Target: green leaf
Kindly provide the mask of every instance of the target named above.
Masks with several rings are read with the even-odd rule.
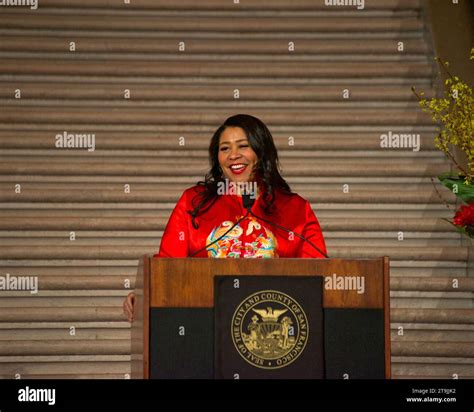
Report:
[[[437,176],[441,183],[451,191],[464,202],[468,204],[474,202],[474,186],[469,184],[465,184],[465,178],[461,176],[462,177],[451,176],[450,172]]]

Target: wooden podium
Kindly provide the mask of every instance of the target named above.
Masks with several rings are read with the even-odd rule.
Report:
[[[214,306],[214,277],[218,275],[235,277],[254,276],[324,276],[322,302],[326,337],[325,346],[326,378],[390,378],[390,326],[389,303],[389,258],[351,260],[335,259],[217,259],[195,258],[154,258],[148,254],[140,259],[136,284],[137,310],[132,328],[132,378],[152,378],[150,359],[154,351],[162,349],[159,342],[149,343],[157,323],[152,321],[150,314],[155,310],[174,309],[186,309],[212,311]],[[371,376],[368,371],[377,361],[380,365],[376,376]],[[345,373],[345,364],[351,364],[351,372]],[[363,288],[356,289],[356,279]],[[376,359],[371,355],[378,352]],[[369,345],[379,345],[375,349]]]

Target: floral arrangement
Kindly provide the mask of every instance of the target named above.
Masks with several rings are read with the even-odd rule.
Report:
[[[472,238],[474,238],[474,203],[467,205],[462,205],[459,209],[455,215],[453,219],[453,224],[462,230],[463,230]]]
[[[461,204],[452,221],[447,220],[461,232],[474,239],[474,101],[474,94],[471,86],[449,72],[449,64],[437,58],[440,65],[446,72],[448,76],[444,84],[445,88],[443,97],[427,99],[423,92],[417,93],[413,86],[412,91],[416,96],[423,111],[430,114],[434,122],[441,125],[440,133],[435,137],[435,147],[442,151],[453,164],[457,173],[453,175],[449,172],[438,176],[439,181],[454,193],[461,202]],[[454,152],[457,147],[466,158],[468,166],[461,165]],[[474,60],[474,47],[471,51],[471,60]]]

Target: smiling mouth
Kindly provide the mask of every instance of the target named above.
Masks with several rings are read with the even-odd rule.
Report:
[[[240,163],[241,164],[235,164],[230,166],[229,168],[233,174],[240,174],[244,172],[246,170],[247,166],[248,165],[244,164]]]

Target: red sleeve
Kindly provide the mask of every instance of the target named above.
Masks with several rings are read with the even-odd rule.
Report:
[[[188,227],[189,215],[186,210],[187,210],[186,201],[187,193],[184,192],[175,207],[170,217],[161,240],[159,253],[154,256],[157,257],[167,257],[172,258],[187,257],[189,254],[189,229]]]
[[[308,201],[306,201],[305,209],[305,213],[306,223],[302,235],[311,242],[322,251],[327,254],[324,238],[318,221]],[[302,246],[300,249],[297,257],[304,258],[324,258],[326,257],[312,247],[308,242],[302,242]]]

